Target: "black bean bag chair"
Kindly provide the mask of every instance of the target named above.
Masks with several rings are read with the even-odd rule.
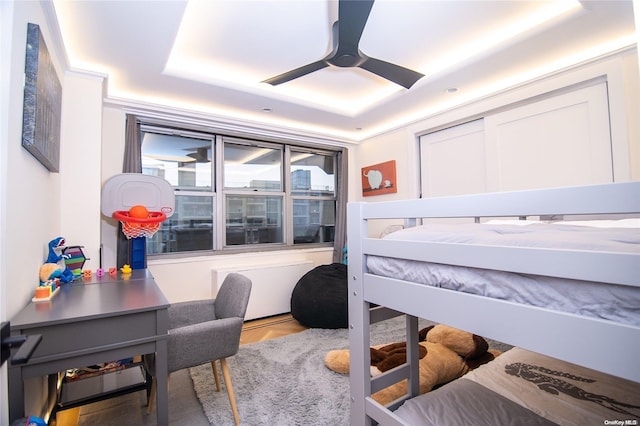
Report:
[[[347,328],[348,322],[347,277],[347,266],[340,263],[335,263],[328,265],[318,266],[301,277],[293,290],[291,300],[291,315],[302,324],[311,328],[321,328],[330,329]]]

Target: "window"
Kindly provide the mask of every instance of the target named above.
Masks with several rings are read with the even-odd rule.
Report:
[[[142,173],[162,177],[175,188],[175,205],[174,214],[163,223],[159,231],[151,238],[147,238],[147,253],[151,254],[213,249],[214,198],[214,178],[212,156],[213,139],[204,135],[184,133],[180,135],[161,133],[162,129],[145,129],[142,136]]]
[[[174,187],[176,203],[173,216],[167,219],[156,234],[147,240],[147,253],[152,254],[203,251],[233,250],[271,246],[276,247],[333,242],[334,236],[336,201],[336,151],[265,141],[258,141],[222,135],[142,124],[142,173],[163,177]]]
[[[334,171],[336,167],[336,156],[291,149],[290,166],[292,207],[293,241],[296,244],[333,241],[336,205],[335,188],[336,179]]]
[[[240,140],[224,138],[224,184],[226,216],[225,242],[226,246],[251,244],[284,243],[283,223],[284,201],[285,196],[282,179],[283,171],[283,147],[268,144],[248,143]]]

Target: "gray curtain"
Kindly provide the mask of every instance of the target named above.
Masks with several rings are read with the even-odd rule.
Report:
[[[125,142],[125,146],[122,173],[142,173],[141,148],[141,139],[140,124],[135,115],[127,114],[126,117]],[[122,232],[121,225],[119,225],[118,232],[116,255],[118,265],[130,264],[131,260],[131,243]]]
[[[337,155],[337,169],[339,180],[336,195],[336,206],[335,229],[334,241],[333,260],[334,263],[342,263],[344,256],[344,250],[347,245],[346,236],[346,224],[347,218],[346,211],[346,207],[348,195],[348,151],[346,147]]]
[[[123,173],[142,173],[141,150],[141,140],[140,123],[134,115],[126,114],[125,146],[123,166]]]

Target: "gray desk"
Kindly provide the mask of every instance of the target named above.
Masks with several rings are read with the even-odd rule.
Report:
[[[168,302],[150,274],[144,270],[136,270],[133,274],[82,279],[62,287],[57,295],[47,302],[31,302],[11,320],[11,335],[42,334],[42,340],[27,364],[9,367],[9,421],[24,417],[24,388],[23,379],[51,374],[66,370],[155,352],[158,371],[156,411],[159,425],[166,425],[168,421],[167,374],[167,314]]]

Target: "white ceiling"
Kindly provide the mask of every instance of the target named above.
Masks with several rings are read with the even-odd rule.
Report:
[[[282,129],[294,129],[304,133],[346,141],[358,141],[505,88],[514,86],[567,67],[635,44],[632,1],[516,0],[485,1],[379,0],[374,3],[359,46],[368,55],[426,74],[408,90],[361,69],[329,67],[275,87],[260,81],[323,58],[332,50],[331,28],[338,15],[338,1],[304,0],[91,1],[53,0],[69,64],[73,69],[101,73],[108,76],[107,96],[114,101],[139,105],[154,105],[176,111],[201,114],[218,119]]]

